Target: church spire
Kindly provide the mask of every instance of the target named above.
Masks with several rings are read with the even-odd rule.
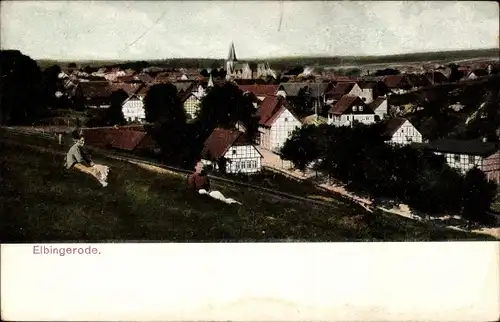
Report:
[[[237,61],[236,55],[235,52],[234,42],[231,42],[228,58],[228,61]]]
[[[210,75],[207,87],[208,88],[214,87],[213,79],[212,77],[212,73],[210,73]]]

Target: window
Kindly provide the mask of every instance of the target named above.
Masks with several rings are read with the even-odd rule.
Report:
[[[240,162],[235,162],[235,166],[236,170],[240,170],[241,165]]]
[[[237,153],[236,149],[233,149],[232,152],[233,156],[234,155]]]
[[[469,164],[474,164],[475,160],[475,156],[471,155],[470,156],[469,154],[468,159]]]
[[[359,106],[359,111],[362,112],[363,110],[363,106]]]
[[[352,110],[354,111],[352,112],[356,112],[357,111],[357,107],[355,106],[353,106]]]
[[[453,157],[455,162],[460,162],[460,155],[454,155]]]
[[[247,161],[247,168],[250,169],[252,168],[252,161]]]
[[[285,118],[284,121],[287,122],[288,122],[288,118]]]

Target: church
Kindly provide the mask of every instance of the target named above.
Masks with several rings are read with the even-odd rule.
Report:
[[[275,72],[270,68],[268,63],[263,63],[255,64],[248,62],[241,62],[237,60],[236,56],[234,43],[231,43],[228,58],[226,64],[226,69],[227,73],[226,78],[227,80],[236,79],[251,79],[264,78],[271,77],[276,78]]]

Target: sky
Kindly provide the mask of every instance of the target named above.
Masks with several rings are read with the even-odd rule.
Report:
[[[404,2],[386,1],[306,1],[120,1],[0,1],[0,44],[2,49],[17,49],[35,59],[108,59],[119,60],[160,59],[178,57],[226,59],[231,41],[234,41],[238,59],[320,55],[324,56],[379,55],[448,50],[494,48],[499,46],[499,7],[496,2],[436,1],[408,1]]]

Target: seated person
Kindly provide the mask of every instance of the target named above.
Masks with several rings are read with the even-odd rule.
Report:
[[[210,191],[210,182],[208,176],[207,170],[203,164],[202,162],[198,162],[195,168],[195,172],[188,177],[188,185],[189,187],[198,191],[201,189],[208,191],[206,192]]]
[[[73,168],[90,175],[97,179],[102,186],[105,187],[109,184],[106,181],[109,170],[107,166],[96,164],[93,163],[89,155],[84,151],[83,146],[85,142],[85,139],[83,135],[76,132],[74,132],[73,137],[76,143],[71,147],[66,156],[65,164],[67,169],[71,169]]]

